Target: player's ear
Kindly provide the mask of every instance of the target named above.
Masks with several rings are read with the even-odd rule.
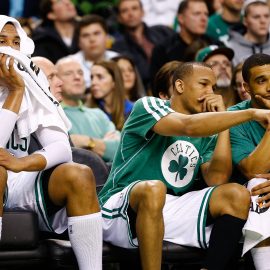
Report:
[[[182,94],[184,91],[184,83],[181,79],[177,79],[174,84],[174,88],[176,91],[177,92],[180,94]]]

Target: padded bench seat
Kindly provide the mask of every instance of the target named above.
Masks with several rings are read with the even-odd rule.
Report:
[[[77,269],[77,262],[69,241],[57,239],[58,235],[54,234],[47,234],[45,240],[38,230],[38,226],[37,215],[32,212],[12,211],[14,212],[5,212],[3,218],[3,228],[2,239],[0,243],[0,269],[22,269],[22,265],[28,265],[30,270],[30,266],[37,265],[39,269]],[[203,260],[205,253],[203,249],[186,247],[163,241],[163,256],[162,261],[163,265],[178,265],[181,267],[171,269],[199,269],[199,266]],[[120,270],[127,269],[139,269],[138,265],[140,260],[138,249],[125,249],[114,246],[105,242],[103,244],[103,264],[104,266],[116,263],[120,265],[128,265],[128,268],[122,266]],[[243,259],[240,259],[241,269],[255,269],[247,267],[243,268]],[[59,235],[65,240],[68,235]],[[190,266],[195,266],[195,268],[190,268]],[[103,269],[112,269],[105,267]],[[134,268],[129,267],[134,265]],[[36,267],[32,269],[37,269]]]

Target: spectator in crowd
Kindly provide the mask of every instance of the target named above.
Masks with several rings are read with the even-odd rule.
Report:
[[[152,80],[153,80],[158,70],[166,63],[170,61],[175,60],[186,62],[187,61],[191,61],[195,59],[195,55],[198,50],[204,47],[213,43],[214,42],[205,35],[208,19],[208,10],[205,1],[201,0],[183,0],[180,4],[178,10],[178,16],[177,16],[180,27],[180,32],[175,34],[171,37],[166,39],[155,47],[153,51],[151,66],[151,76]]]
[[[7,199],[4,206],[6,210],[27,210],[36,212],[40,230],[52,232],[61,233],[68,229],[70,242],[76,257],[80,270],[102,269],[102,223],[100,210],[97,198],[93,173],[88,167],[71,162],[71,150],[68,140],[67,131],[70,125],[58,103],[50,93],[46,78],[39,69],[34,69],[33,63],[29,58],[34,49],[34,43],[25,33],[16,19],[1,15],[0,20],[1,42],[0,49],[1,53],[0,70],[0,106],[1,128],[0,145],[1,194],[0,223],[0,233],[2,229],[3,199],[6,185]],[[35,132],[42,146],[41,150],[28,155],[30,135]],[[20,63],[20,69],[15,63]]]
[[[235,54],[233,61],[234,67],[240,62],[244,61],[246,58],[255,53],[263,53],[270,54],[270,42],[269,35],[270,17],[270,13],[269,8],[266,2],[262,0],[246,0],[244,7],[244,14],[243,23],[246,28],[246,32],[242,35],[234,31],[231,31],[229,40],[227,46],[234,50]]]
[[[80,49],[76,54],[71,55],[71,57],[79,62],[83,68],[85,84],[88,89],[91,84],[91,73],[90,71],[93,64],[95,62],[103,60],[109,60],[119,54],[115,52],[106,49],[108,38],[108,30],[105,19],[97,15],[85,15],[78,23],[75,31],[75,35],[77,39],[78,45]]]
[[[89,166],[92,170],[94,174],[96,180],[97,190],[105,183],[108,177],[109,169],[107,165],[100,156],[93,152],[86,149],[79,148],[75,147],[71,147],[72,151],[72,161]],[[59,77],[57,70],[55,66],[51,61],[46,58],[42,57],[33,57],[31,59],[35,65],[36,65],[43,71],[47,78],[49,83],[50,89],[52,93],[59,103],[63,100],[62,93],[62,87],[63,83]],[[36,136],[32,136],[31,139],[29,149],[32,148],[30,152],[33,152],[40,148],[40,146]]]
[[[228,40],[229,34],[229,30],[232,28],[237,31],[241,31],[243,29],[243,25],[241,21],[241,13],[243,5],[245,0],[224,0],[222,1],[221,2],[221,10],[215,13],[209,17],[207,32],[206,32],[208,36],[215,40],[219,40],[224,42]]]
[[[232,157],[235,164],[245,176],[248,183],[248,188],[254,186],[251,190],[252,201],[248,220],[244,228],[245,236],[243,254],[251,249],[251,252],[256,270],[261,270],[269,268],[270,243],[269,239],[270,235],[269,226],[269,217],[268,212],[270,205],[269,199],[270,195],[270,181],[270,160],[269,156],[270,136],[269,127],[256,121],[248,121],[230,129],[232,149]],[[246,111],[252,108],[265,109],[270,110],[270,104],[269,86],[270,82],[270,56],[265,54],[254,54],[245,60],[242,71],[244,82],[244,86],[246,90],[251,96],[251,100],[244,101],[230,108],[231,111]],[[258,237],[252,238],[249,232],[254,232]],[[265,230],[261,229],[265,226]]]
[[[238,242],[242,235],[242,230],[247,218],[250,201],[250,196],[245,187],[235,183],[227,183],[231,173],[231,148],[228,128],[251,119],[269,122],[270,113],[266,110],[250,110],[232,113],[226,112],[221,96],[213,94],[213,90],[216,80],[212,70],[206,63],[184,63],[176,69],[173,79],[174,90],[170,101],[165,101],[152,97],[144,97],[135,103],[134,108],[121,133],[121,143],[117,151],[108,180],[99,194],[103,218],[103,239],[123,248],[134,248],[139,246],[141,259],[142,269],[155,270],[161,269],[162,241],[164,240],[183,245],[197,247],[208,248],[204,269],[228,269],[228,263],[236,251]],[[208,187],[198,191],[191,192],[199,168]],[[218,133],[217,137],[205,137]],[[204,217],[204,222],[200,219]]]
[[[124,85],[120,69],[114,61],[102,61],[93,64],[91,71],[91,78],[92,82],[91,91],[91,95],[89,100],[87,104],[90,107],[97,107],[103,110],[112,121],[115,125],[118,130],[121,130],[123,126],[125,121],[129,115],[133,107],[133,103],[126,98]]]
[[[88,108],[84,106],[81,100],[83,98],[85,91],[85,84],[83,78],[83,71],[80,63],[73,59],[68,57],[59,60],[56,65],[58,74],[63,83],[62,88],[63,94],[62,92],[63,99],[62,106],[66,114],[72,123],[72,127],[70,131],[72,143],[77,147],[89,149],[101,156],[107,163],[112,161],[117,147],[119,143],[119,132],[115,130],[115,125],[111,122],[103,111],[97,108]]]
[[[130,56],[134,61],[138,69],[144,84],[144,85],[147,90],[150,79],[149,69],[149,65],[151,61],[153,47],[162,40],[169,37],[173,34],[173,30],[165,26],[158,25],[150,27],[146,25],[143,21],[144,12],[142,4],[140,0],[120,0],[118,4],[117,13],[118,11],[118,20],[120,24],[120,28],[121,38],[118,38],[113,45],[112,49],[122,54]]]
[[[152,92],[153,96],[165,100],[169,100],[171,97],[173,93],[173,75],[175,71],[179,66],[179,65],[183,63],[179,61],[170,61],[162,66],[155,76]]]
[[[145,96],[145,92],[143,84],[139,73],[136,67],[134,62],[130,57],[122,55],[112,58],[112,60],[115,61],[120,69],[122,76],[125,89],[125,91],[126,99],[131,101],[133,102],[137,101],[141,97]]]
[[[244,79],[243,81],[242,70],[243,62],[240,62],[233,70],[232,83],[231,83],[233,88],[237,93],[239,97],[240,101],[246,100],[251,98],[249,94],[246,90],[243,85]]]
[[[33,56],[41,56],[45,57],[49,59],[54,63],[59,59],[70,54],[74,53],[78,50],[74,35],[74,31],[75,27],[77,12],[71,0],[41,0],[40,9],[42,19],[42,23],[33,31],[32,37],[35,43],[36,47]]]
[[[225,47],[219,47],[215,44],[199,50],[196,56],[196,61],[200,62],[204,62],[211,66],[213,70],[216,77],[216,86],[214,90],[215,93],[221,95],[223,99],[226,108],[227,108],[235,104],[239,101],[237,93],[234,90],[231,85],[232,79],[232,65],[231,61],[234,55],[234,53],[232,49]]]

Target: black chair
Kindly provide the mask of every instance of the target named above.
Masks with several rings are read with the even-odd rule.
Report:
[[[3,216],[2,234],[2,238],[0,242],[0,269],[5,269],[6,266],[7,269],[16,268],[22,269],[22,266],[26,267],[27,266],[45,265],[47,262],[47,255],[48,253],[47,246],[40,241],[38,228],[37,217],[36,213],[30,212],[18,212],[15,211],[11,212],[5,212]]]

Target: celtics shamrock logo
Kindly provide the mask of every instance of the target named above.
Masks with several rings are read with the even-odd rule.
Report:
[[[183,140],[177,140],[170,144],[166,149],[163,154],[161,162],[161,167],[162,173],[166,182],[167,182],[170,187],[177,189],[181,189],[190,184],[193,179],[194,173],[194,169],[195,171],[199,158],[199,153],[195,146],[191,142]]]
[[[175,160],[170,161],[170,164],[168,170],[172,173],[176,173],[175,180],[176,183],[179,175],[180,180],[183,180],[187,173],[187,169],[185,168],[184,168],[188,163],[188,158],[181,155],[179,155],[178,160],[178,162]]]

